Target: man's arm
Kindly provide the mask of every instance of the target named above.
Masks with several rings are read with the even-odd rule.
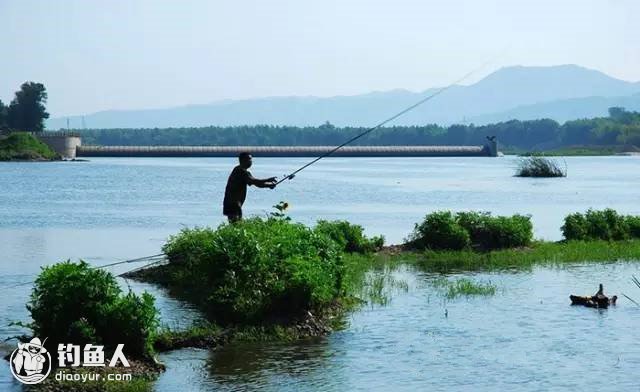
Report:
[[[272,177],[265,179],[258,179],[254,178],[249,172],[247,180],[248,184],[248,185],[252,185],[257,187],[260,188],[271,188],[271,189],[275,188],[276,177]]]

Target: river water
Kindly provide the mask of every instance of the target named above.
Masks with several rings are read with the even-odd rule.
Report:
[[[608,292],[640,297],[640,290],[630,283],[631,275],[640,273],[636,264],[614,263],[561,268],[537,268],[530,272],[473,275],[472,279],[489,280],[498,286],[498,293],[492,297],[446,300],[432,287],[433,276],[405,268],[393,273],[410,288],[394,292],[389,305],[366,307],[350,315],[347,328],[324,338],[290,344],[261,344],[229,346],[215,351],[181,350],[162,356],[169,368],[156,383],[157,391],[190,390],[243,390],[257,388],[268,390],[417,390],[487,390],[508,388],[518,390],[579,390],[598,388],[605,391],[638,390],[636,373],[640,368],[640,346],[634,333],[640,319],[640,309],[623,298],[617,308],[601,311],[567,306],[569,293],[590,294],[601,281]],[[217,225],[222,222],[221,203],[226,178],[235,160],[216,158],[145,159],[105,158],[82,162],[30,163],[1,163],[0,168],[0,341],[26,331],[9,322],[29,320],[25,306],[33,280],[41,266],[67,259],[83,259],[96,265],[158,253],[167,236],[187,226]],[[310,224],[319,219],[345,219],[364,226],[368,234],[383,234],[389,243],[399,243],[426,213],[439,209],[491,211],[495,214],[530,213],[537,238],[556,240],[562,236],[559,229],[566,214],[591,208],[612,207],[623,213],[640,214],[640,160],[636,157],[565,157],[569,177],[557,179],[524,179],[512,177],[517,158],[335,158],[323,160],[274,190],[250,189],[244,214],[267,214],[278,201],[288,201],[292,219]],[[179,327],[198,317],[197,311],[171,298],[153,285],[122,281],[137,291],[147,290],[156,295],[164,325]],[[286,174],[308,160],[256,158],[252,171],[257,178]],[[0,365],[0,390],[21,390],[5,365]],[[0,355],[12,351],[16,340],[0,343]],[[134,266],[127,265],[110,269],[118,274]]]

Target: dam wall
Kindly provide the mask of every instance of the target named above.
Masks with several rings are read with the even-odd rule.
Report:
[[[36,137],[65,159],[76,159],[77,148],[81,146],[81,138],[78,134],[62,132],[43,132],[39,133],[31,133]]]
[[[81,157],[237,157],[240,152],[248,152],[257,157],[315,157],[325,154],[335,148],[335,146],[83,146],[79,145],[76,149],[76,156]],[[334,152],[331,156],[340,157],[494,157],[498,155],[496,144],[491,142],[484,146],[346,146]]]

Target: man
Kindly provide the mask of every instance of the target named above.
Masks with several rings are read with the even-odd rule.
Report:
[[[242,219],[242,212],[241,208],[246,198],[247,186],[252,185],[262,188],[267,188],[274,189],[276,185],[276,177],[272,177],[267,179],[255,179],[248,170],[252,165],[252,157],[248,152],[244,152],[239,155],[239,165],[234,168],[229,177],[227,182],[223,204],[223,213],[228,219],[231,224]]]

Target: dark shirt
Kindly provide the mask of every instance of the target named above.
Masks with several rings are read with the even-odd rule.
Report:
[[[247,186],[252,184],[251,180],[253,179],[251,173],[247,170],[238,165],[232,171],[228,178],[223,204],[223,215],[236,215],[241,214],[241,208],[246,198]]]

